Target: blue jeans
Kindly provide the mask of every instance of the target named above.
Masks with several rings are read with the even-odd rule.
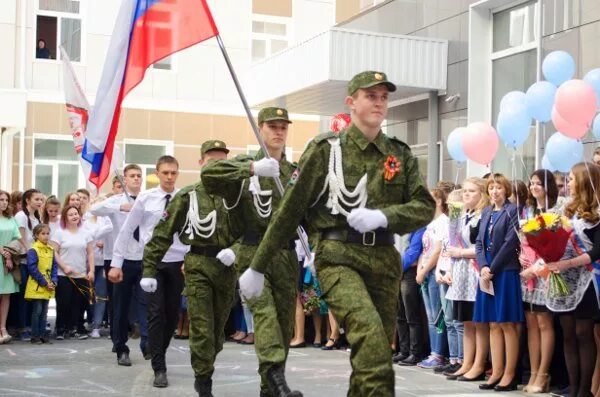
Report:
[[[95,291],[96,301],[93,306],[94,310],[93,321],[93,329],[99,329],[103,320],[106,307],[106,303],[108,299],[107,286],[107,282],[104,271],[104,267],[101,263],[99,266],[95,266],[95,272],[94,285]]]
[[[125,352],[130,353],[127,344],[128,339],[129,313],[130,304],[133,304],[140,326],[140,347],[143,353],[145,353],[148,333],[147,320],[147,308],[144,294],[139,284],[142,274],[142,261],[125,260],[122,267],[123,277],[123,281],[113,285],[113,290],[114,328],[111,336],[118,356]]]
[[[449,358],[452,360],[461,360],[464,358],[463,343],[464,327],[462,322],[453,319],[453,301],[445,298],[447,292],[449,288],[449,286],[445,284],[439,284],[440,292],[441,305],[444,313],[444,319],[446,326],[449,351]]]
[[[443,331],[439,334],[436,325],[443,314],[442,313],[439,285],[436,283],[434,271],[431,271],[425,278],[424,282],[421,286],[428,322],[428,329],[431,351],[430,353],[444,358],[447,350],[447,341],[446,332],[445,327]]]
[[[42,299],[35,299],[31,301],[32,310],[31,323],[31,336],[39,338],[44,336],[46,331],[47,315],[48,309],[48,305],[49,301]]]

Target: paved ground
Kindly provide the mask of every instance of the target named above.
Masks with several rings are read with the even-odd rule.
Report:
[[[0,396],[66,396],[70,397],[106,395],[115,396],[193,396],[193,377],[189,362],[189,352],[187,341],[174,340],[168,355],[170,388],[157,390],[151,386],[153,374],[148,361],[144,361],[138,349],[132,349],[132,368],[118,367],[108,339],[103,339],[79,341],[78,340],[56,341],[51,345],[33,345],[23,342],[12,342],[6,345],[0,345]],[[293,349],[288,365],[287,376],[291,385],[302,390],[307,397],[341,397],[346,395],[350,370],[347,351],[326,352],[313,348]],[[216,397],[237,396],[258,396],[259,385],[256,373],[257,364],[253,349],[227,342],[223,351],[219,356],[214,381],[214,393]],[[396,366],[396,396],[444,396],[463,397],[475,394],[482,397],[498,397],[498,393],[480,393],[476,384],[446,381],[442,377],[417,368],[403,368]],[[503,396],[517,396],[521,393],[507,393]],[[136,346],[137,341],[130,341],[130,347]]]

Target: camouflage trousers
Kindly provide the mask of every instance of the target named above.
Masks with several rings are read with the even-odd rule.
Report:
[[[391,344],[394,334],[397,311],[397,298],[399,291],[399,279],[387,275],[364,272],[343,265],[328,263],[322,261],[317,263],[318,275],[324,299],[346,334],[347,339],[351,346],[350,358],[352,369],[348,397],[383,397],[394,396],[395,375],[392,366]]]
[[[227,267],[215,258],[191,254],[185,257],[185,268],[186,290],[188,301],[188,314],[190,322],[189,339],[189,344],[191,356],[191,364],[196,377],[211,377],[214,371],[214,364],[217,354],[222,350],[224,341],[224,328],[234,301],[236,280],[237,275],[233,266]]]
[[[273,260],[265,273],[265,284],[263,293],[259,296],[246,301],[253,315],[255,335],[255,348],[259,363],[259,373],[261,377],[261,390],[264,396],[271,396],[268,386],[266,375],[268,370],[275,365],[285,367],[295,322],[295,310],[297,289],[298,267],[296,252],[292,250],[280,250],[274,255]]]

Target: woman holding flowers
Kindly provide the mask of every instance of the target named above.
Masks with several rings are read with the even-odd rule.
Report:
[[[517,207],[507,200],[511,190],[511,184],[504,175],[495,173],[487,181],[487,191],[492,205],[483,209],[479,232],[476,242],[476,258],[480,269],[480,283],[477,290],[473,322],[490,323],[490,343],[492,363],[492,374],[486,383],[480,385],[480,389],[502,391],[516,390],[518,379],[515,372],[518,358],[519,338],[519,323],[524,321],[519,273],[520,265],[518,257],[520,245],[517,233],[518,226]]]
[[[522,239],[521,253],[519,259],[523,268],[521,272],[523,301],[528,333],[527,333],[531,375],[528,383],[523,390],[530,393],[547,393],[550,385],[549,371],[554,350],[555,336],[553,324],[553,316],[546,306],[546,299],[547,283],[545,277],[538,277],[535,264],[539,261],[540,257],[529,245],[526,239]],[[530,219],[547,212],[557,212],[558,189],[553,175],[549,170],[540,169],[533,172],[530,177],[529,194],[525,211],[526,217]]]
[[[571,170],[568,184],[571,200],[565,207],[564,215],[570,219],[573,230],[572,236],[562,260],[546,264],[550,271],[560,272],[568,288],[565,294],[548,294],[547,307],[551,310],[561,314],[560,321],[564,336],[564,351],[569,380],[571,397],[590,396],[592,379],[596,358],[596,347],[594,339],[594,318],[600,317],[600,312],[592,279],[591,264],[600,258],[600,224],[599,199],[594,187],[600,187],[600,168],[591,163],[578,163]]]
[[[460,220],[457,239],[458,244],[452,246],[447,249],[447,253],[452,259],[452,268],[449,281],[450,286],[446,298],[453,301],[453,318],[457,321],[463,322],[464,326],[463,344],[464,348],[464,359],[460,369],[447,378],[462,381],[480,381],[485,379],[485,367],[489,346],[489,328],[486,322],[473,323],[474,305],[479,277],[479,270],[476,260],[475,241],[482,211],[489,203],[485,190],[485,181],[480,178],[469,178],[464,181],[462,198],[463,204],[463,211]],[[450,229],[454,230],[452,224]]]

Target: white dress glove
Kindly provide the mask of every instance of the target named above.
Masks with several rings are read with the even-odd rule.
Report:
[[[254,175],[266,177],[279,177],[280,174],[279,163],[278,161],[272,158],[263,158],[263,159],[253,162],[253,171]]]
[[[316,269],[314,264],[315,260],[315,253],[311,253],[310,256],[306,257],[304,260],[303,267],[307,269],[311,272],[312,276],[315,277],[316,275]]]
[[[384,228],[388,226],[388,222],[386,217],[381,210],[374,210],[365,208],[353,209],[347,219],[349,225],[360,233],[363,233],[375,230],[379,228]]]
[[[255,297],[260,296],[263,290],[264,286],[264,274],[256,271],[249,267],[242,275],[239,280],[240,289],[240,293],[243,298],[248,299]]]
[[[229,267],[230,266],[235,262],[236,256],[234,252],[234,251],[229,248],[228,248],[221,250],[216,256],[217,259],[222,262],[225,266]]]
[[[142,278],[140,281],[140,285],[142,289],[146,292],[151,293],[155,292],[157,288],[157,280],[154,278]]]

